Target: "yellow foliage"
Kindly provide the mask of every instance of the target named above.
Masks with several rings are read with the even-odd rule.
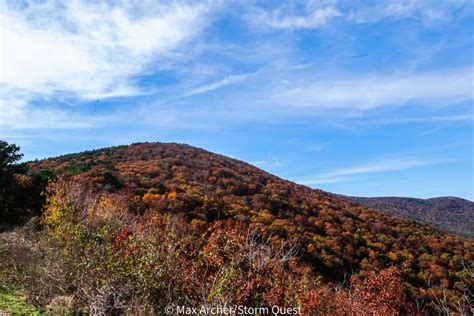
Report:
[[[383,251],[384,250],[386,249],[386,245],[380,242],[375,242],[373,245],[377,248]]]
[[[88,214],[91,218],[102,219],[109,219],[113,218],[122,213],[126,211],[126,206],[119,200],[115,199],[111,196],[101,196],[98,201],[97,206],[88,209]]]
[[[263,222],[270,223],[274,218],[273,214],[269,211],[268,210],[258,211],[258,216]]]
[[[289,222],[287,220],[283,219],[277,219],[279,218],[275,219],[271,225],[272,226],[280,228],[278,227],[284,227],[289,225]]]
[[[398,255],[394,252],[390,252],[389,251],[388,256],[392,261],[397,261],[398,257]]]
[[[159,194],[149,193],[145,193],[142,198],[142,199],[145,203],[149,203],[153,201],[161,198],[161,195]]]
[[[173,192],[169,192],[167,195],[167,198],[171,199],[175,199],[177,197],[177,193],[175,191],[171,191]]]
[[[377,256],[377,252],[372,250],[370,250],[369,253],[369,257],[374,258]]]

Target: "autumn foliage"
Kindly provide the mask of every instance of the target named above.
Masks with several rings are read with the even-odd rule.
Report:
[[[428,313],[445,307],[451,311],[467,311],[473,283],[466,269],[473,260],[473,242],[443,233],[426,224],[396,218],[374,211],[319,190],[315,190],[280,179],[245,163],[188,146],[173,144],[137,144],[130,146],[113,148],[60,157],[30,164],[33,173],[48,170],[63,179],[50,184],[43,222],[48,232],[44,242],[50,253],[56,253],[66,272],[62,272],[70,286],[56,285],[56,295],[74,295],[77,310],[119,311],[145,309],[157,312],[170,303],[215,304],[223,303],[262,306],[278,305],[300,307],[307,314],[343,314],[360,313],[391,314]]]

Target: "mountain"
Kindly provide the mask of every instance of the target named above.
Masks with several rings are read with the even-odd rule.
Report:
[[[377,209],[392,215],[426,222],[434,225],[445,231],[450,232],[473,239],[474,237],[474,202],[456,197],[441,197],[426,199],[409,198],[399,197],[345,197],[355,202],[366,206],[373,209]]]
[[[94,271],[96,277],[107,278],[112,268],[125,261],[113,279],[125,282],[140,277],[141,289],[153,285],[153,290],[143,295],[148,298],[161,297],[162,285],[150,281],[150,271],[154,258],[152,254],[171,248],[176,255],[171,261],[168,250],[155,263],[169,262],[175,264],[168,279],[185,278],[165,287],[180,292],[175,299],[207,297],[219,289],[220,300],[252,304],[270,304],[277,294],[284,302],[309,306],[307,310],[318,311],[319,297],[338,297],[333,306],[346,306],[358,302],[373,312],[395,313],[394,309],[376,309],[393,304],[409,309],[402,299],[406,295],[418,310],[434,311],[440,303],[435,298],[442,294],[444,304],[454,306],[465,299],[466,276],[466,264],[474,260],[474,242],[445,233],[428,224],[395,217],[321,190],[313,189],[279,178],[247,163],[186,145],[171,143],[141,143],[66,155],[27,163],[29,176],[49,174],[58,180],[47,188],[43,219],[56,248],[48,253],[65,253],[64,257],[50,261],[72,266],[69,275],[87,267],[72,283],[77,282],[76,287],[67,286],[63,292],[82,287],[87,283],[85,277]],[[339,295],[357,295],[352,291],[340,291],[341,287],[360,282],[368,280],[362,287],[371,294],[361,294],[354,302]],[[214,291],[196,294],[202,283],[215,285]],[[135,286],[112,283],[107,286],[121,291]],[[96,296],[76,292],[74,297],[84,297],[79,305]],[[397,294],[389,296],[382,287],[389,284]],[[388,281],[385,277],[400,276],[400,282]],[[276,260],[284,266],[267,266]],[[330,286],[324,293],[319,286]],[[379,300],[388,295],[383,304]],[[169,216],[175,218],[170,225]],[[170,245],[168,238],[175,238]],[[104,259],[107,253],[112,259]]]

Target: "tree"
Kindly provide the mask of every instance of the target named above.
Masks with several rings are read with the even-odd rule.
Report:
[[[5,141],[0,141],[0,213],[0,217],[2,221],[7,220],[7,208],[10,200],[14,179],[14,175],[15,165],[23,156],[20,152],[20,148],[14,144],[10,144]]]
[[[32,173],[25,164],[18,163],[24,155],[20,151],[19,146],[0,140],[0,223],[18,224],[23,222],[32,216],[40,214],[44,200],[41,194],[49,178],[52,176],[50,172],[40,172]]]
[[[0,140],[0,171],[2,174],[6,172],[17,162],[23,157],[23,155],[20,151],[20,147],[14,144],[10,144],[5,141]]]

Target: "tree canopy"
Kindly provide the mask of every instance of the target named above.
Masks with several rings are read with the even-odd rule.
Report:
[[[20,160],[23,156],[23,155],[20,151],[20,147],[14,144],[10,144],[6,141],[0,140],[0,168],[1,172],[5,172],[6,171],[14,164]]]

